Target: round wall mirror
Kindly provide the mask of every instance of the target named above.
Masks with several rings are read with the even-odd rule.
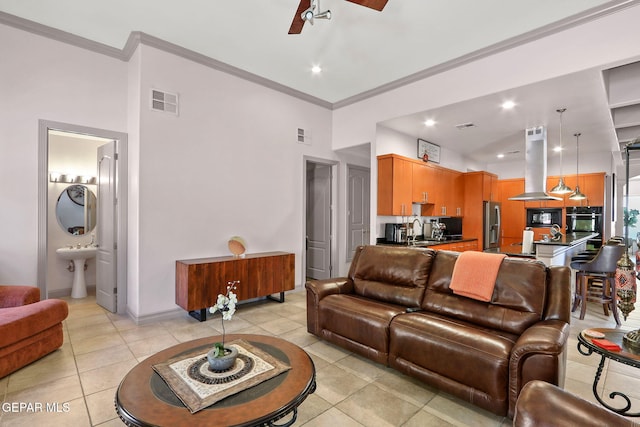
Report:
[[[72,235],[81,235],[89,233],[94,229],[96,222],[96,209],[97,199],[94,193],[87,187],[83,185],[72,185],[67,187],[63,190],[58,198],[56,206],[56,215],[58,222],[64,231]]]

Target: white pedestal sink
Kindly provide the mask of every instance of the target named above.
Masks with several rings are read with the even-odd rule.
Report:
[[[73,261],[74,265],[74,275],[71,296],[73,298],[83,298],[87,296],[84,266],[85,260],[96,256],[97,247],[92,246],[86,247],[66,247],[57,249],[56,252],[61,258]]]

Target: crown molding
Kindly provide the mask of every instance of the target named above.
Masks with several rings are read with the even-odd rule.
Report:
[[[192,61],[213,69],[223,72],[327,109],[335,110],[419,81],[469,63],[583,24],[640,4],[640,0],[617,0],[590,9],[575,15],[481,49],[437,65],[333,103],[319,98],[204,55],[142,32],[136,31],[131,33],[123,49],[119,49],[60,30],[0,11],[0,23],[32,33],[124,61],[128,62],[140,43]]]
[[[128,62],[133,54],[140,44],[147,45],[171,54],[187,59],[205,66],[237,77],[327,109],[332,109],[333,104],[329,102],[260,76],[222,62],[188,49],[142,32],[135,31],[131,33],[123,49],[119,49],[32,21],[9,14],[0,11],[0,23],[28,32],[67,44]]]

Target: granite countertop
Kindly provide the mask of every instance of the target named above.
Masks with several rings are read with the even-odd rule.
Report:
[[[538,240],[534,241],[534,244],[546,245],[565,246],[572,246],[583,242],[591,238],[598,236],[598,233],[582,232],[563,234],[561,238],[557,240],[551,240],[547,241],[543,240]]]
[[[485,249],[484,252],[491,253],[495,253],[504,254],[511,257],[535,258],[535,253],[525,254],[522,253],[522,244],[515,243],[517,244],[506,245],[502,245],[498,247],[494,248]]]

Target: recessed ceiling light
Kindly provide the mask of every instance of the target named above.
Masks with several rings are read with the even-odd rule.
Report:
[[[564,149],[560,146],[555,146],[557,147],[554,147],[553,151],[556,152],[560,152]]]
[[[424,125],[429,127],[434,126],[436,122],[432,119],[426,119],[428,120],[424,121]]]
[[[499,154],[497,154],[497,158],[504,158],[505,155],[501,153]]]
[[[313,74],[318,74],[322,72],[322,68],[318,65],[314,65],[311,70]]]
[[[511,101],[506,101],[502,104],[502,108],[505,109],[511,109],[515,107],[515,102]]]

